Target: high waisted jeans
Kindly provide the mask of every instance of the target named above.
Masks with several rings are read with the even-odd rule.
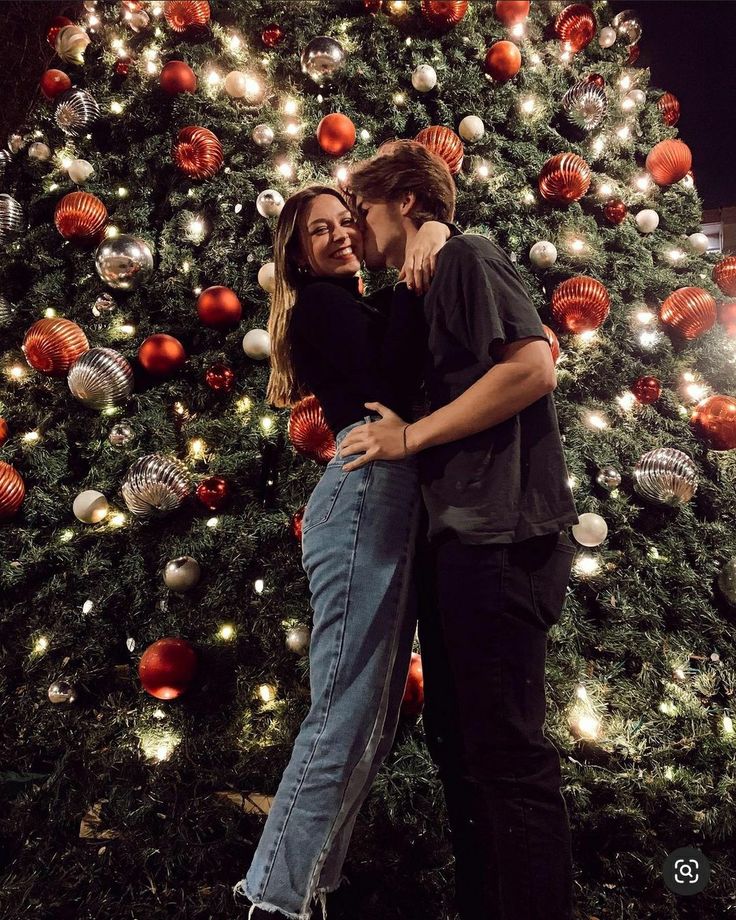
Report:
[[[247,875],[233,889],[261,908],[301,920],[309,920],[314,899],[319,899],[326,914],[326,893],[335,890],[342,880],[342,869],[357,814],[393,741],[406,682],[416,625],[416,604],[411,572],[420,508],[420,500],[415,457],[397,461],[374,461],[345,474],[342,467],[351,457],[333,458],[309,499],[302,521],[302,563],[309,580],[313,612],[310,657],[311,708],[302,724]],[[335,439],[339,444],[358,423],[344,428]]]

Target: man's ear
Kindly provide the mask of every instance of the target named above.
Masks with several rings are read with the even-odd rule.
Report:
[[[408,216],[409,214],[416,204],[416,196],[414,192],[404,192],[399,203],[400,207],[400,212],[402,216]]]

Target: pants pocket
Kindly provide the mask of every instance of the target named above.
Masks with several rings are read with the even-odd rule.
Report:
[[[504,574],[504,592],[511,607],[522,613],[524,619],[530,619],[539,627],[547,631],[559,622],[563,610],[576,549],[564,531],[532,538],[509,547]]]
[[[348,474],[344,473],[342,464],[329,464],[310,497],[306,505],[302,521],[302,536],[315,527],[328,521],[337,502],[340,492]]]

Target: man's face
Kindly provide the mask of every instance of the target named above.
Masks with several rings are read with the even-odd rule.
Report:
[[[403,251],[405,244],[405,238],[399,204],[394,202],[378,201],[369,201],[358,195],[356,202],[361,222],[361,229],[363,233],[364,259],[366,266],[373,270],[383,269],[400,258],[399,265],[403,260]]]

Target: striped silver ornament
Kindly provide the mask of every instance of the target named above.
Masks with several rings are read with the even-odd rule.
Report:
[[[133,392],[133,369],[125,357],[115,350],[107,348],[93,348],[81,355],[69,369],[67,381],[70,389],[75,398],[90,408],[103,409],[127,400]]]
[[[674,506],[679,506],[693,497],[697,488],[697,468],[688,455],[681,451],[673,448],[656,448],[643,455],[634,468],[634,489],[643,497],[656,503]]]
[[[604,89],[592,83],[584,81],[579,81],[566,92],[562,100],[562,106],[568,120],[574,125],[586,131],[590,131],[599,125],[606,115],[607,109],[607,101]]]
[[[58,126],[67,134],[74,137],[82,135],[96,121],[100,118],[100,109],[98,103],[90,93],[85,90],[77,88],[72,88],[60,95],[55,112],[55,119]]]
[[[13,317],[15,311],[15,307],[10,302],[4,294],[0,294],[0,328],[8,325]]]
[[[5,172],[7,167],[11,161],[11,155],[8,151],[4,149],[0,149],[0,180],[4,179]]]
[[[26,228],[26,222],[24,212],[20,203],[8,194],[0,194],[0,244],[4,244],[15,239],[23,233]]]
[[[136,515],[145,516],[156,512],[167,513],[179,507],[183,501],[192,492],[192,484],[188,469],[180,460],[158,454],[150,454],[140,458],[131,466],[121,487],[124,500],[129,510]]]

